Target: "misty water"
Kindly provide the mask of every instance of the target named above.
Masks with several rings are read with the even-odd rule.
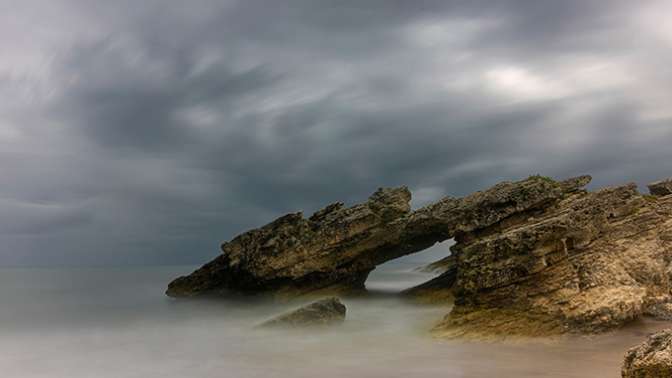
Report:
[[[669,325],[662,322],[640,321],[616,332],[596,337],[573,337],[551,342],[500,344],[434,340],[427,331],[448,311],[449,307],[412,304],[395,296],[395,292],[427,279],[430,275],[417,272],[413,263],[401,261],[378,268],[366,283],[373,295],[363,298],[343,300],[348,309],[346,323],[330,329],[292,330],[253,329],[254,325],[300,303],[269,303],[265,301],[197,300],[173,300],[163,295],[166,283],[178,275],[190,272],[194,267],[38,269],[0,269],[0,373],[2,377],[108,377],[112,378],[141,377],[350,377],[617,377],[624,352],[651,332]]]

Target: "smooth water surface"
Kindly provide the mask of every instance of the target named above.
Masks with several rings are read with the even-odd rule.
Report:
[[[427,279],[428,275],[414,272],[411,266],[396,264],[377,270],[366,284],[376,293],[366,298],[343,300],[348,308],[347,321],[341,326],[324,330],[298,331],[253,329],[254,325],[300,303],[282,304],[253,301],[172,300],[162,294],[168,281],[178,275],[190,272],[194,267],[174,267],[103,269],[0,269],[0,373],[2,377],[92,378],[207,377],[475,377],[618,377],[622,357],[627,348],[642,341],[646,334],[669,324],[649,321],[637,323],[615,333],[591,338],[572,338],[556,342],[508,345],[438,341],[431,338],[427,330],[450,309],[444,306],[420,306],[399,299],[394,292]]]

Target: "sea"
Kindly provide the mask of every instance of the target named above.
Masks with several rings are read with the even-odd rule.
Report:
[[[666,322],[640,320],[613,332],[597,336],[504,343],[439,340],[432,337],[428,330],[450,311],[450,305],[421,305],[399,297],[398,292],[433,277],[417,269],[425,261],[401,260],[378,267],[366,282],[371,295],[341,300],[347,307],[346,321],[338,326],[320,329],[258,329],[254,325],[301,305],[302,301],[280,303],[257,299],[177,300],[164,295],[166,285],[175,277],[191,272],[196,266],[61,268],[0,268],[0,377],[11,378],[167,378],[336,377],[441,377],[449,378],[520,377],[573,377],[608,378],[619,377],[623,354],[651,333],[672,325]]]

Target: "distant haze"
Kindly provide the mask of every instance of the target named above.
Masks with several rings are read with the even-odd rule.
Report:
[[[519,179],[536,173],[560,178],[586,173],[594,175],[593,187],[633,181],[641,184],[672,175],[672,30],[670,1],[360,1],[130,1],[0,0],[0,236],[0,265],[100,265],[201,263],[218,253],[219,243],[292,210],[313,211],[333,201],[358,202],[381,186],[406,185],[412,190],[416,207],[446,195],[463,195],[507,179]]]

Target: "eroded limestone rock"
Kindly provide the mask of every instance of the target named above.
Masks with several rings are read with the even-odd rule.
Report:
[[[337,297],[332,297],[317,301],[293,311],[279,316],[263,323],[258,327],[299,327],[332,325],[341,323],[345,320],[346,312],[346,308]]]
[[[190,275],[179,278],[170,283],[167,292],[169,296],[184,297],[235,292],[254,294],[267,293],[291,297],[307,293],[318,294],[322,292],[346,292],[364,289],[364,283],[370,271],[383,262],[402,255],[403,251],[388,251],[387,246],[395,243],[403,226],[400,220],[410,213],[410,193],[406,187],[391,189],[379,189],[364,203],[347,208],[341,203],[332,204],[305,219],[301,213],[288,214],[260,228],[249,231],[222,245],[222,254]]]
[[[351,207],[338,203],[330,205],[306,219],[299,213],[286,215],[260,228],[246,232],[223,244],[221,255],[190,275],[179,278],[170,284],[166,294],[173,296],[191,296],[232,293],[268,293],[281,296],[318,295],[328,292],[350,293],[363,290],[369,272],[386,261],[423,250],[436,243],[454,237],[449,269],[436,278],[404,294],[434,298],[455,297],[455,308],[433,330],[440,337],[511,335],[531,336],[576,332],[597,332],[613,328],[645,314],[663,317],[670,307],[672,282],[672,196],[651,196],[639,194],[634,184],[588,192],[582,188],[590,181],[589,175],[561,181],[534,176],[518,182],[504,182],[462,198],[448,197],[416,211],[410,212],[410,193],[406,188],[380,189],[365,202]]]
[[[558,182],[537,175],[518,182],[503,182],[487,190],[462,198],[447,197],[433,205],[411,212],[409,203],[411,195],[407,188],[380,189],[364,203],[347,208],[341,203],[332,204],[305,219],[301,213],[288,214],[260,228],[249,231],[222,245],[222,254],[190,275],[178,278],[169,285],[167,292],[168,296],[181,297],[231,293],[268,293],[285,297],[329,292],[346,293],[364,289],[364,283],[370,271],[386,261],[423,250],[436,243],[458,235],[489,227],[503,221],[515,214],[539,210],[578,190],[589,181],[589,176]]]
[[[672,330],[665,330],[652,335],[643,343],[629,350],[625,356],[621,374],[623,378],[667,378],[672,377]]]
[[[639,194],[634,183],[625,186],[590,192],[577,192],[537,212],[518,215],[491,227],[459,235],[451,250],[457,261],[457,277],[454,285],[455,307],[433,331],[439,337],[486,337],[501,335],[535,336],[571,332],[598,332],[618,326],[641,315],[659,310],[662,303],[670,301],[670,265],[672,251],[672,197],[652,198]]]

